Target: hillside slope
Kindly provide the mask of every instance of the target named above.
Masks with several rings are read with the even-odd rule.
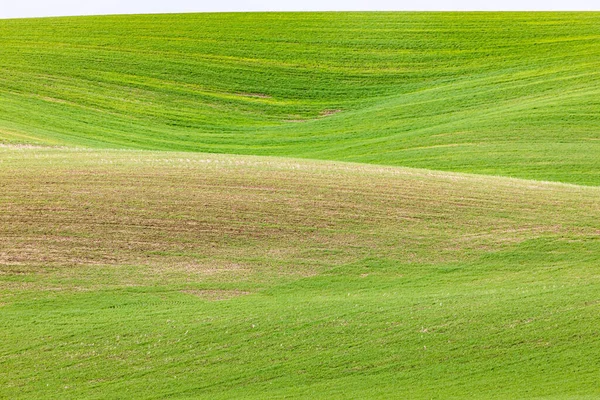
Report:
[[[273,13],[265,14],[203,14],[0,20],[0,141],[7,142],[288,156],[407,166],[599,185],[600,173],[600,13]]]
[[[600,188],[399,168],[277,158],[138,151],[55,149],[0,146],[0,398],[105,398],[400,398],[423,399],[472,398],[597,398],[600,394],[600,345],[597,318],[600,307]]]

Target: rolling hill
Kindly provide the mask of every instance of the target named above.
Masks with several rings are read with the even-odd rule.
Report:
[[[600,13],[244,13],[60,18],[0,21],[0,138],[3,142],[287,156],[406,166],[596,185],[600,184],[600,136],[600,74]]]
[[[256,157],[159,152],[1,147],[0,282],[0,396],[7,398],[368,398],[592,398],[600,396],[598,324],[600,277],[600,188],[388,167]]]

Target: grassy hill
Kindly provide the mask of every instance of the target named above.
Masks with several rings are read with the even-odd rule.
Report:
[[[597,398],[600,351],[598,324],[600,277],[600,188],[389,167],[257,157],[133,151],[48,149],[0,147],[0,266],[0,398],[374,398]]]
[[[600,309],[600,13],[240,13],[0,20],[0,398],[88,399],[125,398],[390,398],[435,399],[462,398],[599,399],[600,335],[597,315]]]
[[[596,185],[600,184],[600,72],[600,13],[269,13],[265,14],[207,14],[60,18],[0,21],[0,138],[1,142],[287,156],[406,166]]]

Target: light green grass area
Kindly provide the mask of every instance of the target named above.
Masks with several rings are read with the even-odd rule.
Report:
[[[53,149],[17,146],[0,146],[0,398],[74,398],[400,398],[423,399],[472,398],[498,399],[515,398],[586,399],[600,398],[600,338],[598,315],[600,308],[600,188],[412,169],[279,158],[117,150]]]
[[[596,185],[600,184],[600,13],[290,13],[248,14],[240,13],[0,20],[0,142],[287,156],[404,166]]]

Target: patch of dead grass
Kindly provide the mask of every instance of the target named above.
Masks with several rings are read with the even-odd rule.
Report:
[[[519,243],[523,240],[548,235],[563,235],[575,238],[598,234],[600,190],[540,182],[531,188],[531,182],[375,166],[251,157],[169,154],[117,151],[80,152],[55,149],[21,149],[33,155],[8,158],[0,166],[0,266],[52,266],[79,273],[77,267],[91,268],[130,265],[140,266],[156,279],[180,280],[187,282],[265,277],[296,277],[313,276],[327,266],[342,265],[370,256],[392,258],[401,263],[429,263],[462,260]],[[48,169],[48,159],[58,162]],[[135,284],[137,279],[131,278],[126,283]],[[551,192],[537,187],[551,187]]]
[[[319,115],[323,117],[334,115],[339,113],[343,110],[339,109],[326,109],[322,111],[321,111]]]
[[[236,290],[209,289],[188,289],[186,290],[182,290],[182,294],[183,293],[195,296],[208,301],[220,301],[229,300],[234,298],[251,294],[251,292]]]

